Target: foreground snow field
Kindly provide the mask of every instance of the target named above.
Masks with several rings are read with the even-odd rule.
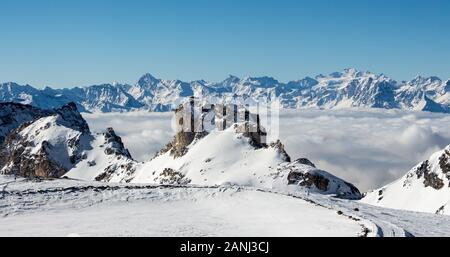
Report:
[[[147,185],[124,185],[64,180],[37,182],[0,175],[0,236],[364,236],[435,236],[450,235],[450,217],[386,209],[367,205],[354,201],[344,200],[313,194],[262,191],[258,189],[242,187],[182,187]]]
[[[3,182],[0,215],[0,236],[68,236],[72,235],[87,236],[355,236],[362,234],[364,222],[352,220],[333,211],[292,197],[236,187],[198,188],[194,187],[134,186],[118,186],[102,184],[91,184],[70,181],[28,182],[22,180],[18,182]]]

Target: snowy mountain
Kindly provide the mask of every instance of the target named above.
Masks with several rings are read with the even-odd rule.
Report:
[[[400,179],[382,188],[369,193],[362,199],[362,202],[384,207],[434,213],[439,214],[450,214],[450,145],[443,150],[436,152],[427,160],[422,162],[416,166]]]
[[[328,75],[319,75],[314,78],[308,77],[300,80],[283,83],[271,77],[251,77],[239,78],[231,75],[222,82],[209,82],[202,80],[187,82],[176,80],[166,80],[158,79],[148,73],[142,76],[135,85],[120,84],[116,83],[90,86],[81,88],[61,89],[46,88],[40,91],[28,85],[22,86],[12,83],[0,84],[0,101],[30,104],[44,109],[57,108],[69,102],[75,102],[81,111],[96,112],[130,111],[135,110],[169,111],[184,98],[190,96],[211,96],[225,98],[231,98],[238,96],[254,99],[261,97],[279,100],[283,108],[321,108],[325,109],[359,107],[372,108],[396,108],[412,110],[450,113],[450,80],[443,81],[436,77],[426,78],[419,76],[410,81],[398,82],[382,74],[378,75],[370,72],[364,72],[353,69],[346,69],[341,72],[335,72]]]
[[[25,122],[18,125],[19,121],[10,122],[0,127],[2,131],[10,130],[3,143],[0,154],[0,174],[12,174],[25,177],[56,178],[62,177],[70,170],[85,166],[94,166],[105,171],[112,169],[120,171],[127,169],[126,164],[132,160],[128,152],[123,146],[120,138],[116,136],[112,129],[108,129],[106,133],[100,134],[92,134],[87,124],[78,111],[74,102],[57,109],[46,111],[39,110],[33,107],[9,104],[7,105],[15,108],[1,109],[6,113],[9,109],[11,117],[21,117],[20,121]]]

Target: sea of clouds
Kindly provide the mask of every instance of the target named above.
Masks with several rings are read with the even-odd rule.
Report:
[[[430,154],[443,148],[450,143],[450,115],[444,114],[395,110],[360,110],[352,109],[350,110],[285,110],[280,112],[280,121],[279,136],[292,158],[306,157],[312,161],[320,168],[328,171],[354,184],[363,191],[374,189],[398,179],[419,162],[428,158]],[[107,127],[113,127],[121,137],[135,159],[142,161],[150,159],[159,150],[170,141],[174,134],[172,127],[172,113],[165,113],[132,112],[131,113],[83,114],[93,131],[102,131]]]

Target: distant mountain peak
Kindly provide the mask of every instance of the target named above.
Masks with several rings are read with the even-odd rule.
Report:
[[[142,75],[140,79],[138,81],[138,85],[143,85],[154,84],[160,81],[156,78],[154,76],[149,73],[145,73],[147,74]]]

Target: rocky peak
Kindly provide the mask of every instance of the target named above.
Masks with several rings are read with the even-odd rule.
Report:
[[[305,158],[300,158],[296,160],[295,163],[297,163],[310,166],[316,168],[315,164],[310,161],[309,159]]]
[[[105,150],[105,154],[110,155],[121,155],[126,157],[130,159],[132,159],[131,155],[124,145],[121,138],[115,133],[114,129],[110,127],[109,129],[108,127],[105,133],[103,133],[105,141],[104,143],[106,147]]]
[[[284,146],[281,142],[280,140],[275,141],[277,142],[272,142],[269,146],[275,149],[276,149],[282,160],[286,162],[291,162],[291,158],[286,151]]]
[[[230,86],[234,84],[239,83],[240,79],[239,77],[233,75],[229,75],[223,82],[222,80],[222,84],[224,84],[226,86]]]
[[[71,102],[66,105],[62,106],[61,108],[55,109],[56,114],[58,114],[60,118],[59,121],[61,124],[65,126],[81,132],[84,133],[88,133],[90,132],[89,127],[87,123],[81,115],[77,108],[76,104],[73,102]]]
[[[153,76],[149,73],[146,73],[138,80],[137,85],[141,87],[153,87],[161,80],[159,80]]]
[[[298,186],[312,192],[316,192],[324,194],[332,194],[339,198],[352,199],[361,199],[362,195],[358,189],[354,185],[334,176],[327,172],[316,168],[309,160],[302,158],[293,162],[280,164],[279,170],[286,174],[287,184],[293,186]]]

